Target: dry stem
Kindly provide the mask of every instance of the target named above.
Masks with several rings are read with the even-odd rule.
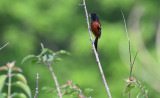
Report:
[[[9,44],[10,43],[6,43],[5,45],[0,48],[0,50],[1,50]]]
[[[58,82],[58,81],[51,66],[51,62],[46,62],[48,63],[43,63],[49,67],[50,71],[55,82],[58,93],[59,97],[62,98],[62,96]],[[41,46],[43,50],[44,48],[44,46],[41,42]]]
[[[39,74],[37,72],[36,83],[36,92],[34,98],[37,98],[39,87],[38,89],[38,84]]]
[[[93,48],[93,49],[96,59],[99,69],[100,70],[103,81],[108,95],[110,97],[108,98],[112,98],[111,97],[110,91],[105,78],[101,65],[98,55],[98,53],[96,51],[93,41],[91,34],[89,22],[87,8],[86,7],[85,0],[83,0],[83,4],[79,4],[82,6],[83,6],[85,11],[86,17],[88,28],[90,38]]]

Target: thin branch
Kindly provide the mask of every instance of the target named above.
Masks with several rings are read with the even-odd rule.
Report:
[[[45,62],[47,63],[43,62],[43,64],[47,65],[49,68],[53,78],[55,82],[56,86],[58,92],[59,98],[62,98],[62,96],[58,82],[58,81],[51,66],[51,62]],[[44,46],[42,42],[41,45],[42,49],[44,49]]]
[[[8,72],[8,98],[11,98],[11,91],[12,79],[12,67],[9,67]]]
[[[38,89],[38,84],[39,74],[37,72],[36,83],[36,92],[34,98],[37,98],[39,87]]]
[[[55,75],[50,63],[48,63],[48,67],[49,67],[51,73],[56,85],[59,97],[62,98],[62,96],[58,82],[58,81]]]
[[[138,52],[138,49],[137,51],[132,64],[134,65]],[[132,67],[133,67],[133,66],[132,65]]]
[[[89,21],[88,16],[88,14],[86,6],[85,0],[83,0],[83,4],[79,4],[84,7],[84,10],[86,15],[86,19],[88,27],[88,30],[90,38],[93,48],[94,53],[96,58],[97,63],[102,77],[106,90],[109,97],[110,98],[111,98],[111,94],[108,86],[103,72],[100,61],[98,56],[98,52],[97,54],[93,41],[91,34]]]
[[[0,50],[1,50],[9,44],[10,43],[6,43],[5,45],[0,48]]]
[[[42,42],[41,44],[40,44],[42,49],[44,49],[44,46]]]
[[[122,9],[121,11],[123,18],[126,32],[126,34],[128,41],[129,50],[130,62],[130,79],[132,75],[132,70],[133,66],[132,62],[132,58],[130,46],[130,39],[129,39],[127,27],[124,15]]]
[[[130,39],[129,39],[127,27],[124,15],[122,9],[121,11],[123,18],[126,32],[126,34],[128,41],[129,50],[130,62],[130,79],[132,76],[133,65],[132,62],[132,58],[130,44]],[[130,98],[131,94],[131,92],[129,92],[129,98]],[[133,63],[134,63],[136,56],[135,57]],[[138,51],[136,54],[137,56]]]

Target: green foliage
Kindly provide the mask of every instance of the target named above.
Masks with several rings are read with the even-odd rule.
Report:
[[[133,78],[129,78],[125,80],[128,84],[129,83],[125,89],[124,90],[124,94],[123,92],[124,95],[129,93],[130,91],[131,93],[131,89],[132,90],[136,87],[140,88],[141,91],[142,92],[137,95],[137,98],[147,98],[146,95],[147,97],[148,90],[144,90],[144,89],[141,84],[141,82],[137,81],[136,80],[136,79],[132,77]]]
[[[131,84],[130,84],[125,88],[124,93],[124,95],[129,93],[129,92],[135,88],[135,86],[131,86]]]
[[[27,98],[27,96],[25,94],[21,93],[13,93],[12,96],[12,98]]]
[[[34,55],[30,55],[26,56],[24,59],[23,57],[22,63],[23,63],[28,59],[34,58],[36,56]]]
[[[14,77],[21,81],[22,83],[27,84],[27,81],[24,75],[17,73],[19,74],[15,74]]]
[[[145,97],[144,93],[139,93],[136,98],[146,98],[146,95]],[[148,91],[148,90],[146,90],[145,92],[147,95]]]
[[[44,64],[53,63],[55,61],[62,61],[62,59],[56,56],[60,54],[65,54],[70,55],[70,53],[64,50],[59,50],[61,51],[54,52],[51,50],[47,48],[42,48],[42,49],[41,53],[37,56],[33,55],[29,55],[25,57],[24,58],[22,61],[22,63],[27,60],[29,59],[33,59],[32,62],[33,64],[42,62]]]
[[[31,91],[28,85],[27,86],[27,81],[25,77],[25,76],[20,73],[13,73],[12,71],[22,72],[22,71],[19,67],[15,67],[15,62],[10,62],[12,63],[7,63],[6,66],[4,66],[0,67],[1,70],[0,71],[5,71],[9,72],[5,75],[4,73],[4,75],[0,75],[0,96],[6,96],[6,94],[5,93],[1,93],[3,88],[5,85],[7,81],[6,80],[8,77],[8,84],[7,82],[8,89],[10,93],[11,91],[11,89],[9,89],[11,85],[14,86],[20,87],[20,88],[24,90],[29,97],[30,98],[31,98]],[[21,93],[14,92],[13,94],[9,95],[9,93],[8,94],[7,96],[10,97],[15,98],[27,98],[25,94]],[[9,81],[13,78],[17,78],[17,80],[13,82]]]
[[[12,85],[18,87],[19,87],[25,91],[30,98],[31,98],[31,91],[28,85],[27,85],[20,81],[15,81],[17,82],[13,82]]]
[[[4,45],[7,42],[11,43],[8,46],[0,51],[0,65],[4,64],[8,61],[16,60],[17,66],[22,60],[22,58],[29,54],[35,54],[39,53],[39,49],[40,47],[39,43],[43,43],[51,49],[58,50],[63,49],[68,51],[73,55],[68,57],[64,57],[64,62],[57,62],[60,66],[56,67],[57,77],[61,78],[60,79],[60,83],[69,79],[70,80],[75,81],[86,87],[90,87],[94,89],[94,98],[103,98],[107,97],[103,84],[100,78],[100,75],[97,69],[97,65],[93,54],[92,47],[90,43],[89,37],[87,29],[86,20],[83,7],[79,6],[82,2],[82,0],[0,0],[0,46]],[[150,62],[153,61],[159,61],[160,59],[157,57],[159,49],[156,49],[155,42],[157,28],[158,24],[159,16],[159,8],[160,0],[86,0],[87,10],[88,8],[88,13],[98,13],[100,20],[102,28],[102,34],[98,44],[98,51],[102,66],[104,72],[107,79],[108,84],[111,90],[112,98],[128,98],[128,96],[122,96],[123,88],[127,86],[122,80],[128,76],[128,56],[127,52],[128,50],[123,21],[121,16],[120,9],[123,9],[126,19],[128,30],[135,29],[130,33],[131,43],[133,47],[140,50],[140,56],[137,58],[136,63],[137,66],[134,67],[134,77],[135,77],[148,83],[145,85],[149,91],[148,95],[152,98],[159,98],[160,92],[156,88],[159,82],[159,71],[160,67],[158,62]],[[23,75],[29,79],[28,83],[33,93],[35,93],[35,74],[38,70],[41,76],[40,78],[42,85],[53,85],[52,78],[48,76],[47,69],[44,68],[44,66],[34,66],[26,61],[21,67],[23,70]],[[45,93],[47,92],[41,92],[39,98],[50,98],[54,95]],[[41,62],[35,58],[30,62],[36,64]],[[136,19],[138,14],[141,14],[140,21]],[[144,50],[143,46],[147,46],[148,51]],[[146,43],[142,45],[141,44],[140,40],[142,40]],[[145,12],[139,12],[141,7]],[[136,23],[140,23],[138,27],[136,27]],[[136,42],[141,46],[136,46]],[[135,97],[137,94],[131,93]],[[133,48],[131,52],[135,53]],[[139,29],[139,33],[135,32]],[[149,59],[147,54],[150,54]],[[141,35],[143,39],[139,38]],[[138,10],[132,11],[137,8]],[[132,14],[131,16],[131,12],[135,12]],[[132,15],[136,15],[134,16],[130,18]],[[57,56],[57,60],[60,60]],[[98,86],[96,85],[98,82]]]
[[[73,81],[67,81],[67,84],[65,84],[61,86],[63,96],[64,95],[69,95],[74,98],[85,98],[83,97],[87,98],[89,97],[85,96],[87,95],[91,92],[94,90],[90,88],[86,88],[83,90],[82,91],[79,84],[75,84],[71,82]],[[86,95],[84,95],[85,93]]]
[[[5,84],[5,83],[7,76],[8,75],[0,75],[0,92],[1,92]]]

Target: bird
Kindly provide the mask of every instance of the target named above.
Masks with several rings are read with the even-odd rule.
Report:
[[[95,37],[94,44],[96,50],[97,52],[98,42],[99,37],[100,39],[101,33],[101,24],[100,23],[98,14],[94,13],[90,14],[89,13],[89,17],[91,18],[91,30],[93,33]]]

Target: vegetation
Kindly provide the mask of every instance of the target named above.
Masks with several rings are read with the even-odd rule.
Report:
[[[21,1],[17,0],[13,1],[5,0],[0,0],[0,46],[1,48],[4,44],[9,43],[7,46],[2,49],[0,48],[0,67],[5,67],[2,65],[7,65],[6,62],[16,61],[16,67],[20,68],[24,71],[22,73],[18,71],[11,74],[20,74],[26,77],[27,82],[26,86],[30,89],[32,97],[34,96],[36,89],[36,73],[39,72],[39,87],[38,98],[51,98],[57,96],[54,91],[57,93],[56,87],[49,69],[41,63],[37,63],[37,60],[32,61],[28,60],[21,64],[22,60],[29,54],[40,54],[40,43],[42,43],[49,49],[56,53],[55,51],[64,50],[68,51],[71,55],[58,55],[58,58],[63,58],[63,62],[57,62],[55,61],[52,67],[58,80],[60,88],[64,84],[69,85],[66,87],[73,88],[65,81],[69,80],[73,82],[73,84],[81,84],[81,90],[85,92],[85,88],[90,88],[90,94],[84,94],[84,96],[96,98],[107,98],[108,96],[106,93],[96,61],[92,50],[92,46],[90,42],[86,23],[86,19],[83,7],[78,4],[82,4],[82,0],[48,0],[44,1],[40,0],[25,0]],[[146,1],[124,0],[87,0],[86,5],[89,13],[98,13],[102,27],[102,34],[98,44],[98,52],[101,63],[111,94],[113,98],[128,98],[128,94],[132,88],[131,94],[131,98],[135,98],[135,96],[143,96],[142,89],[146,92],[149,98],[158,98],[160,93],[159,81],[160,73],[159,71],[160,67],[160,40],[159,42],[160,34],[160,25],[159,0]],[[131,47],[131,53],[134,54],[139,50],[133,70],[132,76],[136,80],[128,90],[124,90],[130,83],[129,75],[130,73],[130,60],[128,50],[128,45],[123,22],[123,18],[121,14],[121,8],[126,17],[127,27],[128,29]],[[4,71],[0,71],[0,84],[1,82],[0,91],[0,96],[7,96],[8,92],[8,74]],[[28,97],[31,95],[18,85],[17,87],[11,86],[11,94],[20,94]],[[76,89],[75,92],[69,95],[66,95],[62,98],[68,98],[75,93],[78,94]],[[13,75],[13,78],[12,84],[17,81],[22,82],[20,78],[16,80]],[[123,80],[128,78],[127,83]],[[141,89],[132,89],[137,87]],[[30,62],[36,62],[34,64]],[[138,81],[144,81],[142,83]],[[124,94],[125,91],[127,94]]]

